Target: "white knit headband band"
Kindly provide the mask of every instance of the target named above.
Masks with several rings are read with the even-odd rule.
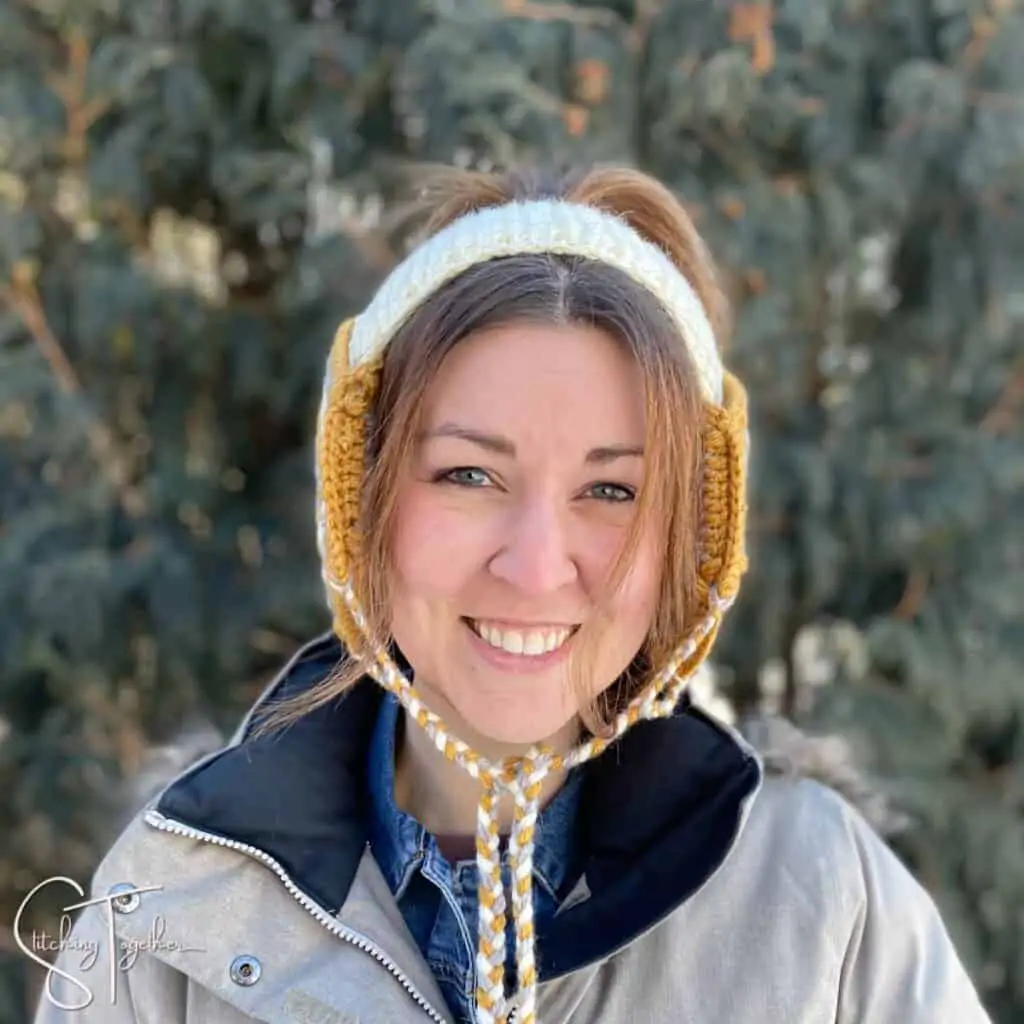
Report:
[[[558,200],[536,200],[480,209],[457,219],[420,245],[392,271],[355,322],[349,345],[349,365],[353,368],[379,353],[410,314],[442,285],[474,265],[495,258],[535,252],[582,256],[616,267],[655,296],[673,318],[695,364],[704,398],[720,406],[723,392],[723,368],[712,328],[699,296],[664,251],[642,237],[621,218],[589,206]]]

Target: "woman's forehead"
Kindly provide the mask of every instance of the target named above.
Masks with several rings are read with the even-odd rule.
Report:
[[[527,434],[530,430],[553,429],[568,435],[587,434],[599,429],[605,434],[636,434],[632,442],[642,439],[644,416],[644,390],[642,372],[624,345],[600,329],[583,325],[525,324],[508,325],[479,332],[461,341],[448,355],[425,394],[424,426],[427,433],[443,431],[447,424],[496,434],[512,428]],[[624,443],[631,438],[614,436],[593,443]]]

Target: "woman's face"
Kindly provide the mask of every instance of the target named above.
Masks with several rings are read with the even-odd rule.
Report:
[[[575,729],[578,704],[567,675],[567,658],[574,645],[569,630],[591,616],[598,591],[628,533],[641,483],[645,419],[642,374],[630,355],[606,333],[591,327],[518,323],[475,333],[453,349],[427,392],[422,434],[400,489],[392,556],[394,576],[393,635],[415,671],[417,690],[463,741],[490,754],[546,740],[557,743]],[[602,635],[591,697],[609,686],[631,662],[649,630],[659,593],[661,573],[655,540],[647,535],[613,604],[613,622]]]

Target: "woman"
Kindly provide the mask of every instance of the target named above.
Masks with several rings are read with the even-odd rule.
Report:
[[[82,944],[113,934],[132,952],[113,998],[65,952],[40,1003],[38,1022],[62,1021],[65,1006],[93,1000],[78,1019],[126,1022],[545,1022],[713,1021],[717,1024],[980,1024],[987,1019],[931,901],[856,809],[833,790],[814,781],[772,776],[744,738],[691,706],[685,688],[708,654],[743,574],[747,442],[744,389],[719,360],[726,315],[709,257],[682,207],[666,189],[637,171],[604,169],[550,183],[536,177],[452,173],[433,192],[426,239],[393,271],[364,312],[339,330],[329,358],[317,435],[317,528],[334,629],[288,662],[226,747],[179,776],[132,822],[101,864],[72,936]]]

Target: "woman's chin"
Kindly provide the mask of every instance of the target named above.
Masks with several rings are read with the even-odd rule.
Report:
[[[565,708],[559,700],[549,709],[538,707],[537,702],[520,700],[481,702],[473,695],[467,699],[453,701],[459,722],[452,722],[452,729],[461,739],[483,756],[492,758],[508,756],[523,752],[535,745],[557,741],[556,737],[575,728],[570,724],[576,718],[571,708]]]

